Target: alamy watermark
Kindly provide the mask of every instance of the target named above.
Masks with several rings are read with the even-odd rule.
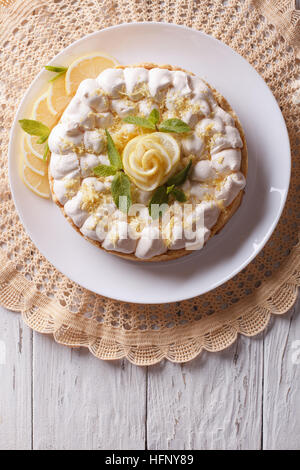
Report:
[[[155,239],[162,238],[168,241],[182,240],[186,250],[196,250],[201,248],[206,240],[209,231],[205,228],[204,221],[204,207],[200,204],[188,204],[178,205],[171,207],[167,204],[151,204],[151,217],[145,205],[137,203],[131,205],[128,211],[126,210],[127,204],[127,198],[120,195],[119,202],[119,212],[115,213],[111,205],[103,205],[101,209],[101,221],[103,226],[102,231],[106,234],[112,230],[114,237],[119,240],[130,238],[138,239],[141,235],[141,227],[145,228],[147,225],[148,229],[143,236],[143,238]]]

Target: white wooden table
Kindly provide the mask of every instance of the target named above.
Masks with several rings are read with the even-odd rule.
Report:
[[[126,361],[104,362],[95,358],[85,350],[73,350],[56,344],[51,337],[35,333],[23,324],[19,315],[0,308],[0,449],[214,449],[300,449],[300,314],[300,299],[289,314],[273,319],[267,332],[255,338],[240,337],[232,347],[220,353],[205,353],[193,361],[183,365],[166,362],[147,368],[139,368]]]
[[[240,337],[232,347],[220,353],[204,353],[192,362],[182,365],[166,362],[147,368],[139,368],[126,361],[104,362],[97,359],[85,350],[73,350],[56,344],[51,337],[37,334],[24,325],[19,315],[0,308],[0,449],[180,449],[300,449],[300,296],[297,304],[287,315],[273,318],[268,329],[258,337],[252,338]]]

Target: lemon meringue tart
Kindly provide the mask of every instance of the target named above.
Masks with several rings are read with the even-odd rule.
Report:
[[[133,260],[164,261],[180,257],[202,248],[208,239],[220,231],[238,208],[242,200],[247,174],[247,148],[243,130],[237,116],[223,96],[204,81],[191,73],[169,65],[160,66],[146,63],[132,66],[118,66],[104,70],[96,79],[87,79],[81,82],[74,96],[49,136],[48,143],[51,154],[49,169],[50,187],[53,199],[76,230],[88,240],[110,253]]]

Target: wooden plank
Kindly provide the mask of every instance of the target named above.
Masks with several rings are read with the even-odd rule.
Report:
[[[149,369],[148,384],[148,410],[147,441],[149,449],[259,449],[261,445],[262,381],[263,357],[263,343],[260,339],[241,337],[235,344],[227,350],[217,353],[209,353],[205,352],[192,362],[182,365],[164,362]]]
[[[33,380],[34,388],[34,410],[33,414],[34,432],[33,445],[34,449],[145,449],[145,427],[146,369],[133,366],[127,361],[106,362],[95,358],[85,349],[77,350],[56,344],[51,337],[34,334],[33,350],[34,366]]]
[[[299,405],[300,385],[300,296],[295,306],[288,315],[275,318],[271,329],[266,336],[265,340],[264,391],[263,420],[263,445],[264,449],[300,449],[300,409]]]
[[[32,415],[31,411],[32,393],[31,383],[32,373],[31,363],[32,355],[32,331],[23,323],[20,315],[9,311],[0,306],[0,450],[26,450],[31,449],[32,431]]]

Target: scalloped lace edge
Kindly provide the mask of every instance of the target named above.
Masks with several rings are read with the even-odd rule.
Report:
[[[9,310],[20,312],[25,323],[35,331],[46,334],[53,334],[55,342],[71,347],[87,347],[98,359],[111,360],[126,358],[135,365],[151,365],[165,359],[175,362],[185,362],[194,358],[203,350],[214,352],[222,350],[232,345],[240,334],[251,336],[257,335],[265,329],[268,324],[272,314],[283,314],[292,308],[297,298],[298,288],[300,284],[299,245],[294,248],[295,262],[281,270],[281,281],[274,292],[274,286],[264,289],[266,293],[264,300],[254,307],[245,309],[240,307],[244,314],[239,314],[237,309],[235,316],[218,315],[218,321],[219,327],[207,328],[201,332],[196,322],[180,329],[180,336],[175,334],[176,327],[169,328],[164,342],[160,331],[147,331],[139,333],[139,345],[131,344],[137,341],[135,331],[130,339],[130,333],[123,334],[116,329],[100,325],[96,335],[91,332],[95,324],[84,318],[84,322],[90,322],[84,332],[80,327],[82,323],[77,316],[61,306],[56,302],[37,291],[32,282],[26,280],[21,273],[17,272],[11,261],[4,262],[3,255],[1,260],[0,281],[0,303]],[[274,284],[273,279],[270,284]]]

